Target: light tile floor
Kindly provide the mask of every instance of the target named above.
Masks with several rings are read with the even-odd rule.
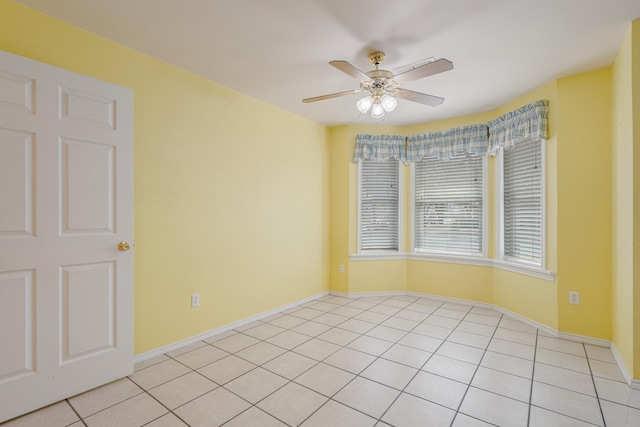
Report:
[[[608,348],[558,339],[491,309],[410,296],[372,297],[355,299],[327,296],[140,363],[131,376],[7,422],[6,426],[62,427],[137,426],[161,427],[182,426],[379,426],[555,426],[640,426],[640,391],[627,386]]]

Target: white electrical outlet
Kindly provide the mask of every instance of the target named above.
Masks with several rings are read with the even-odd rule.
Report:
[[[569,303],[572,304],[580,304],[580,293],[576,291],[570,291],[569,294]]]
[[[191,307],[198,307],[200,302],[200,295],[196,293],[191,295]]]
[[[339,267],[339,271],[340,273],[344,273],[345,269],[344,268],[344,264],[340,264]]]

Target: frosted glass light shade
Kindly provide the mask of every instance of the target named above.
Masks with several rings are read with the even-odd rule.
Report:
[[[385,114],[385,110],[381,103],[374,103],[371,110],[371,116],[374,118],[380,118],[384,116]]]
[[[383,95],[380,100],[380,102],[386,112],[390,112],[392,111],[396,108],[397,104],[397,100],[396,99],[392,97],[387,95]]]
[[[366,97],[362,98],[356,102],[356,106],[359,111],[363,114],[369,111],[373,103],[373,99],[370,95]]]

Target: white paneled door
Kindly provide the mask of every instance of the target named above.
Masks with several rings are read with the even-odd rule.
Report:
[[[133,230],[133,127],[132,94],[131,90],[0,51],[0,422],[130,374],[133,367],[133,254],[132,246]]]

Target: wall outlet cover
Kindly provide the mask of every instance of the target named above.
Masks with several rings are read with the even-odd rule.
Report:
[[[569,294],[569,303],[572,304],[580,304],[580,293],[576,291],[570,291]]]

